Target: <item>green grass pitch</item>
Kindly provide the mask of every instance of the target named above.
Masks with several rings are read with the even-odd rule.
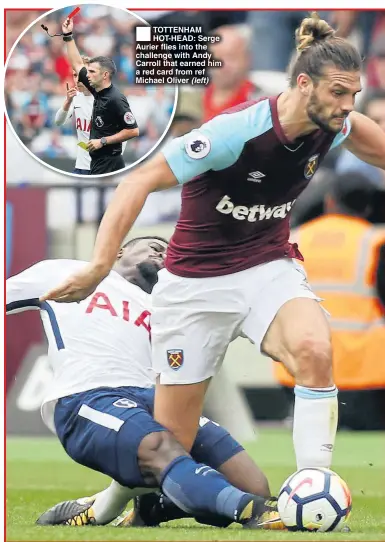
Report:
[[[353,494],[353,509],[350,521],[351,533],[340,534],[336,533],[292,533],[242,530],[238,525],[225,530],[200,526],[192,520],[176,521],[158,528],[144,529],[121,529],[114,527],[36,527],[33,522],[43,511],[57,502],[92,494],[103,488],[109,482],[106,477],[73,463],[66,455],[54,438],[35,439],[29,438],[9,438],[7,444],[7,540],[96,540],[145,540],[149,541],[162,540],[322,540],[385,540],[385,433],[356,433],[342,432],[338,435],[333,467],[347,482]],[[269,476],[272,492],[277,492],[285,478],[295,470],[295,465],[290,430],[262,429],[257,442],[245,447]]]

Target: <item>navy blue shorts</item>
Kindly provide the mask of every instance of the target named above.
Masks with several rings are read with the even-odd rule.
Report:
[[[121,387],[119,388],[99,388],[83,392],[59,399],[55,409],[54,421],[58,437],[69,456],[76,462],[107,475],[126,487],[142,487],[147,485],[142,476],[138,465],[137,456],[139,446],[143,438],[148,434],[166,430],[153,419],[154,389],[146,389],[134,387]],[[223,427],[206,418],[201,418],[199,431],[191,453],[192,457],[199,463],[204,463],[217,470],[226,461],[244,449]]]
[[[85,175],[91,175],[91,172],[92,171],[83,169],[75,168],[73,171],[74,174]]]

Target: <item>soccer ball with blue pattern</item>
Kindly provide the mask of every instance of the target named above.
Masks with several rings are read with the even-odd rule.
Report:
[[[290,531],[345,531],[347,521],[352,505],[351,494],[347,485],[335,472],[322,468],[305,468],[294,473],[285,481],[280,491],[278,499],[278,510],[283,522]]]

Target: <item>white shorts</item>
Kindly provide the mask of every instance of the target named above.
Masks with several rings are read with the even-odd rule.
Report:
[[[281,259],[256,266],[237,273],[215,277],[199,278],[188,278],[177,276],[164,269],[159,272],[159,279],[152,292],[153,309],[151,320],[151,330],[153,354],[153,370],[160,375],[160,384],[190,384],[202,381],[211,377],[219,370],[230,342],[242,334],[260,348],[263,339],[278,310],[288,301],[295,298],[309,298],[321,301],[310,289],[303,266],[293,259]]]

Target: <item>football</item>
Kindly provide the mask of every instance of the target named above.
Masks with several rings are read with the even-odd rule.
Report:
[[[278,509],[283,522],[290,531],[341,531],[345,528],[352,505],[351,493],[346,483],[333,471],[322,468],[305,468],[294,473],[282,485],[278,498]]]

